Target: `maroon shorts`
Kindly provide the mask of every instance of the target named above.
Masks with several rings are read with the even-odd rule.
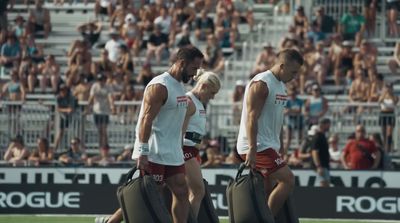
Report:
[[[177,166],[164,165],[151,162],[149,162],[148,174],[151,175],[156,182],[158,184],[162,184],[166,181],[165,180],[174,175],[182,173],[185,174],[185,169],[184,164]],[[141,172],[142,176],[144,173],[142,170]]]
[[[268,148],[268,149],[256,153],[256,170],[260,171],[264,177],[266,177],[278,170],[286,165],[286,163],[282,157],[273,149],[272,148]],[[240,155],[243,160],[246,160],[246,155],[245,154],[241,155]]]
[[[183,146],[184,160],[185,162],[193,158],[197,158],[199,155],[199,150],[196,148],[192,146]]]

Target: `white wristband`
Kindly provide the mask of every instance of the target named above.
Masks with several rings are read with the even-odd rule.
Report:
[[[149,144],[147,143],[143,143],[139,142],[138,151],[140,155],[149,155]]]

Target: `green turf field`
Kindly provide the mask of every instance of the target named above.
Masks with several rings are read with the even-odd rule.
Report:
[[[94,217],[68,216],[32,216],[10,215],[0,215],[0,222],[3,223],[94,223]],[[354,221],[348,220],[349,221],[340,220],[334,221],[336,220],[301,220],[300,223],[354,223],[362,221]],[[383,222],[387,223],[389,221],[364,221],[361,222],[375,223],[381,223]],[[221,223],[228,223],[228,219],[221,219]]]

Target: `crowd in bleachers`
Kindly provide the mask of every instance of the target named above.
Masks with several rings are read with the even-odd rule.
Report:
[[[252,9],[255,2],[246,0],[234,1],[225,0],[217,1],[188,1],[184,0],[170,1],[151,0],[147,1],[109,0],[84,1],[83,13],[90,14],[86,23],[76,24],[76,39],[69,42],[69,49],[64,49],[60,56],[51,43],[52,37],[59,29],[53,23],[62,7],[74,4],[74,1],[62,1],[47,2],[43,0],[27,1],[10,0],[3,2],[0,9],[1,21],[0,34],[1,98],[8,101],[23,102],[27,100],[27,95],[55,95],[57,102],[57,109],[60,119],[57,134],[54,138],[54,152],[58,154],[65,148],[59,148],[62,143],[64,134],[71,124],[71,120],[78,103],[88,102],[88,107],[83,112],[94,114],[94,121],[98,130],[101,157],[108,147],[107,125],[109,121],[109,115],[117,113],[136,113],[137,109],[114,105],[116,101],[141,101],[143,89],[152,78],[169,65],[178,49],[183,46],[194,45],[200,47],[206,57],[202,67],[222,75],[224,71],[225,55],[223,49],[234,49],[236,44],[240,39],[239,24],[246,24],[250,31],[256,27]],[[21,109],[21,105],[16,105],[10,111],[17,114]],[[97,162],[98,157],[93,159],[84,159],[85,163],[91,164]],[[70,17],[82,12],[69,9]],[[27,154],[20,155],[16,152],[18,157],[30,160]],[[24,144],[15,144],[15,139],[9,146]],[[257,4],[265,1],[256,1]]]

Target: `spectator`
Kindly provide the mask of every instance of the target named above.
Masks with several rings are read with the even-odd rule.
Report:
[[[100,55],[100,61],[97,61],[93,63],[91,69],[91,73],[96,74],[101,73],[105,75],[103,76],[108,76],[112,74],[116,66],[109,58],[109,54],[107,50],[106,49],[102,49]]]
[[[0,3],[0,30],[7,30],[8,26],[7,13],[8,10],[12,10],[14,6],[15,0],[3,0],[2,3],[1,5]],[[8,7],[7,9],[8,5],[10,5],[9,8]]]
[[[303,6],[299,6],[296,8],[296,12],[293,19],[293,23],[295,28],[295,32],[301,39],[305,39],[306,35],[308,31],[309,24],[307,16],[305,15],[304,8]]]
[[[363,14],[365,18],[366,31],[368,36],[372,38],[375,33],[376,19],[376,15],[378,0],[366,0],[364,1]]]
[[[17,135],[11,142],[6,151],[4,155],[4,160],[13,165],[14,166],[25,165],[27,160],[28,160],[29,155],[29,151],[28,150],[24,145],[23,139],[22,135]]]
[[[381,154],[381,158],[380,163],[378,167],[381,170],[388,170],[393,169],[393,167],[391,159],[387,152],[384,148],[382,139],[380,134],[378,133],[374,133],[369,136],[369,140],[370,140],[375,143],[376,147],[377,147]]]
[[[123,117],[124,115],[124,120],[128,123],[132,123],[136,120],[137,116],[136,112],[138,111],[138,106],[136,105],[129,104],[127,105],[121,105],[119,108],[119,112]],[[121,96],[120,101],[131,102],[140,101],[141,97],[139,93],[137,93],[132,85],[125,85]]]
[[[224,162],[225,158],[221,153],[220,150],[220,145],[218,141],[218,140],[214,140],[216,139],[210,141],[208,146],[205,150],[206,156],[207,158],[205,162],[203,164],[202,162],[202,167],[214,167],[219,166]]]
[[[35,38],[31,35],[27,35],[26,38],[25,37],[23,41],[20,41],[20,47],[22,54],[26,54],[30,57],[31,57],[33,63],[38,65],[45,62],[44,58],[45,58],[43,51],[43,47],[36,44],[35,42]],[[26,45],[22,44],[25,43],[26,43]]]
[[[35,8],[30,10],[29,14],[28,25],[27,27],[30,28],[29,33],[35,35],[39,33],[37,32],[44,31],[44,38],[47,38],[51,30],[51,21],[50,14],[49,10],[43,7],[43,0],[35,0]]]
[[[47,138],[39,138],[37,141],[37,148],[33,151],[29,157],[29,161],[35,166],[38,166],[47,165],[51,164],[54,158],[54,152],[52,148],[50,148],[49,142]]]
[[[343,150],[341,158],[342,164],[345,169],[357,170],[376,169],[378,168],[381,157],[381,154],[373,142],[364,137],[366,133],[363,125],[356,125],[355,139],[348,142]]]
[[[253,0],[238,0],[233,2],[234,6],[234,10],[233,15],[234,17],[238,17],[240,23],[246,23],[248,24],[251,31],[255,30],[254,29],[254,23],[255,23],[253,11],[254,4]]]
[[[328,102],[326,98],[321,94],[321,89],[318,84],[314,84],[312,87],[312,94],[306,99],[305,106],[305,118],[306,116],[308,126],[310,126],[318,123],[320,118],[321,118],[325,115],[328,110]]]
[[[286,143],[287,141],[286,147],[285,147],[288,152],[293,138],[293,131],[297,131],[297,138],[298,142],[302,141],[303,131],[304,122],[303,117],[303,107],[304,103],[303,100],[299,99],[297,96],[297,90],[295,86],[290,86],[288,89],[288,95],[289,97],[286,105],[286,109],[285,111],[288,130],[287,134]]]
[[[155,25],[152,34],[151,34],[147,43],[146,62],[146,63],[150,63],[151,62],[153,57],[155,57],[157,66],[158,65],[160,65],[163,58],[167,58],[164,56],[168,55],[168,35],[165,34],[161,32],[161,28],[159,25]]]
[[[123,74],[128,74],[132,75],[134,72],[134,63],[130,52],[126,45],[120,45],[119,49],[120,51],[119,55],[120,55],[118,60],[117,63],[117,67],[120,67],[122,71]]]
[[[327,35],[331,35],[336,32],[335,31],[336,24],[334,20],[331,16],[325,14],[325,10],[323,6],[317,7],[315,19],[313,22],[317,26],[317,30]]]
[[[0,98],[5,98],[6,95],[9,101],[25,101],[25,95],[26,97],[25,89],[24,85],[20,82],[18,75],[18,71],[14,69],[11,73],[11,80],[7,82],[2,86],[2,90],[0,96]],[[21,109],[19,107],[18,112]],[[17,112],[15,109],[13,112]]]
[[[313,165],[316,169],[318,179],[320,183],[320,186],[325,187],[329,187],[330,183],[330,176],[329,172],[330,168],[330,162],[329,145],[327,140],[326,135],[330,128],[331,123],[329,119],[325,118],[319,121],[319,127],[316,133],[313,138],[310,146],[311,150],[311,154],[313,162]]]
[[[311,80],[316,80],[319,85],[322,86],[325,82],[326,77],[328,72],[327,67],[329,63],[329,59],[327,55],[325,55],[324,50],[324,46],[323,42],[319,41],[321,42],[317,42],[315,50],[312,50],[305,55],[306,60],[308,65],[308,72],[310,77],[311,75]],[[306,43],[308,42],[307,40]]]
[[[220,74],[223,72],[224,68],[225,61],[223,57],[222,51],[219,45],[215,36],[211,34],[207,38],[207,44],[204,56],[205,56],[204,62],[205,68],[215,73]]]
[[[319,125],[312,125],[308,131],[307,130],[307,135],[305,139],[301,142],[300,147],[297,153],[297,158],[302,165],[303,168],[311,168],[313,162],[311,152],[311,147],[314,137],[319,130]]]
[[[160,14],[159,16],[155,18],[154,23],[155,26],[159,26],[162,34],[169,35],[171,30],[172,17],[168,14],[168,10],[166,6],[163,6],[160,10]],[[187,23],[186,25],[188,25]]]
[[[235,149],[231,151],[225,159],[225,162],[224,160],[223,164],[232,165],[237,165],[243,162],[242,161],[242,160],[238,158],[240,157],[237,153],[236,149]]]
[[[359,52],[355,54],[354,61],[354,67],[363,69],[364,73],[368,73],[368,70],[375,69],[377,60],[377,50],[376,48],[372,46],[372,44],[365,40],[363,40],[361,44]]]
[[[8,35],[7,36],[7,42],[1,46],[0,59],[0,65],[4,66],[5,68],[9,69],[13,67],[17,68],[18,67],[21,54],[21,52],[15,36],[16,35],[10,34]]]
[[[235,84],[235,88],[233,94],[233,100],[232,100],[234,104],[233,111],[233,125],[239,125],[240,123],[241,116],[243,104],[244,93],[246,85],[244,81],[240,80],[237,80]]]
[[[367,102],[368,101],[370,86],[366,75],[361,68],[357,68],[355,72],[355,77],[351,84],[351,86],[349,92],[349,98],[350,104]],[[363,106],[355,106],[358,107],[357,112],[357,114],[361,114],[363,110]]]
[[[377,102],[379,99],[382,93],[384,86],[383,76],[384,75],[375,73],[371,76],[372,78],[370,81],[369,98],[368,96],[369,102]]]
[[[142,36],[142,31],[139,26],[137,21],[133,14],[129,13],[125,18],[125,22],[122,27],[121,33],[122,39],[124,39],[125,43],[128,48],[129,49],[133,51],[133,56],[138,56],[140,51]]]
[[[102,28],[102,23],[99,21],[90,21],[92,22],[81,24],[77,29],[78,31],[81,35],[84,41],[88,42],[90,45],[90,47],[93,47],[98,41],[100,37]]]
[[[39,82],[38,77],[39,74],[37,66],[34,64],[32,64],[29,70],[27,78],[27,86],[28,86],[27,90],[29,93],[33,93],[35,92],[35,88],[38,87]]]
[[[109,165],[114,163],[115,162],[115,158],[111,155],[110,154],[110,148],[108,144],[106,144],[100,148],[100,155],[98,155],[91,157],[87,159],[87,165],[90,166],[94,165],[103,166],[109,166]]]
[[[121,31],[121,29],[125,22],[126,17],[130,14],[132,14],[132,9],[131,11],[130,5],[128,1],[119,1],[122,3],[113,13],[110,19],[110,27],[117,29],[119,31]]]
[[[318,29],[318,24],[316,22],[312,22],[310,26],[310,29],[306,34],[307,39],[310,39],[315,43],[320,41],[324,41],[326,38],[326,34],[322,32]]]
[[[132,154],[133,146],[128,144],[124,146],[124,149],[120,155],[119,154],[116,161],[119,162],[129,162],[129,164],[132,160],[131,155],[132,157]]]
[[[93,105],[94,121],[96,126],[98,130],[99,143],[100,147],[105,146],[103,145],[108,145],[108,141],[107,128],[109,121],[109,116],[111,112],[115,113],[113,94],[112,89],[106,85],[106,77],[101,73],[97,75],[97,81],[91,87],[89,99],[89,106]]]
[[[85,150],[81,148],[81,142],[79,138],[73,138],[70,143],[70,146],[68,150],[63,154],[59,157],[59,161],[65,165],[70,166],[78,166],[82,165],[86,163],[87,157]]]
[[[397,38],[398,36],[399,38],[399,28],[397,23],[399,11],[400,9],[400,2],[397,0],[386,0],[387,4],[387,11],[388,19],[388,26],[389,36]]]
[[[88,101],[89,97],[90,89],[91,84],[89,83],[87,78],[83,75],[80,75],[80,77],[78,83],[73,89],[73,95],[77,100],[78,102],[85,101],[85,102]]]
[[[144,87],[146,87],[149,82],[157,75],[152,71],[151,66],[151,64],[147,63],[143,65],[141,71],[139,73],[138,77],[136,79],[137,84],[142,85]]]
[[[96,0],[95,5],[95,14],[96,18],[99,18],[100,15],[107,15],[110,19],[116,7],[117,1],[118,0]]]
[[[18,38],[25,36],[26,36],[27,33],[26,32],[25,20],[22,16],[18,15],[14,20],[15,22],[15,26],[13,27],[11,32]]]
[[[173,19],[172,17],[173,24],[175,24],[176,25],[175,30],[178,31],[181,29],[178,27],[182,27],[185,24],[189,25],[190,29],[191,27],[191,23],[195,20],[196,16],[196,13],[193,8],[192,8],[188,5],[186,1],[182,0],[177,0],[175,3],[175,8],[173,12]]]
[[[396,109],[399,98],[398,96],[394,94],[393,87],[392,83],[387,83],[389,84],[386,84],[378,101],[380,104],[381,111],[380,112],[379,119],[379,123],[382,129],[382,133],[384,141],[383,145],[386,149],[387,152],[392,152],[393,142],[393,133],[396,121],[395,110]]]
[[[343,48],[336,59],[335,60],[336,63],[334,69],[334,77],[335,85],[337,86],[341,86],[342,84],[343,77],[352,77],[353,75],[353,70],[354,66],[353,62],[354,58],[354,54],[352,51],[352,46],[350,42],[348,41],[344,41],[343,44]],[[350,83],[345,83],[348,84]]]
[[[259,73],[267,70],[270,69],[275,62],[276,60],[276,53],[274,52],[274,48],[272,47],[270,43],[265,42],[264,44],[263,42],[263,49],[257,57],[256,60],[255,64],[255,68],[253,69],[253,73]]]
[[[331,135],[328,141],[329,143],[330,165],[331,169],[342,169],[342,167],[340,159],[342,151],[341,150],[339,147],[339,138],[337,134],[333,134],[332,137]]]
[[[342,17],[340,21],[340,32],[343,36],[343,39],[346,40],[355,41],[357,47],[361,42],[362,38],[364,34],[365,28],[365,19],[363,15],[358,14],[357,9],[355,6],[350,6],[349,11],[349,13],[345,13]]]
[[[207,36],[213,33],[214,33],[214,22],[212,18],[208,16],[208,12],[206,9],[202,9],[200,13],[200,17],[196,18],[195,23],[195,35],[198,41],[199,40],[206,40]]]
[[[120,51],[119,49],[121,44],[122,46],[123,42],[120,38],[119,33],[117,30],[113,29],[111,29],[109,33],[111,39],[106,42],[105,47],[108,53],[108,58],[111,62],[116,63],[120,55]]]
[[[62,140],[65,129],[68,129],[70,124],[71,124],[73,116],[72,116],[77,106],[77,102],[75,98],[71,93],[69,87],[64,84],[62,84],[59,89],[59,92],[57,98],[57,110],[60,117],[59,129],[58,134],[55,141],[55,151],[57,151],[61,141]]]
[[[400,41],[397,41],[393,54],[393,58],[389,60],[388,65],[390,70],[392,74],[398,74],[397,71],[400,66]]]
[[[44,91],[44,87],[50,86],[52,90],[53,93],[57,92],[58,88],[62,81],[60,74],[60,67],[57,63],[55,59],[54,55],[49,55],[47,56],[46,57],[45,62],[46,63],[39,65],[39,72],[42,74],[42,78],[40,82],[41,83],[42,91]]]

